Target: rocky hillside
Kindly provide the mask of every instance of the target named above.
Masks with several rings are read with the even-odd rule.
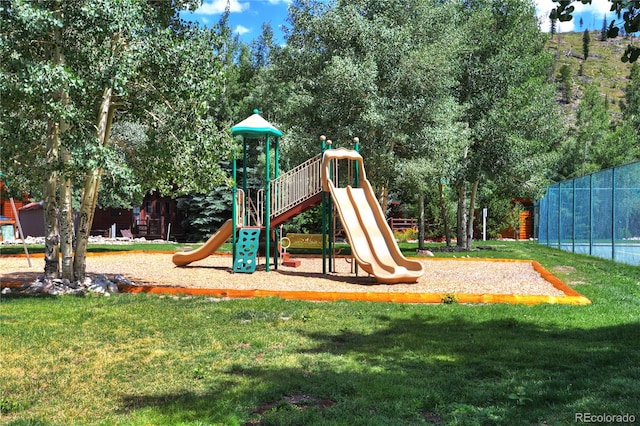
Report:
[[[590,31],[589,56],[585,61],[583,55],[583,32],[555,34],[548,43],[548,50],[553,53],[556,60],[554,70],[555,81],[560,81],[559,72],[561,66],[565,64],[570,67],[573,84],[573,93],[572,100],[567,108],[575,111],[585,87],[591,84],[595,84],[599,87],[600,91],[609,101],[612,114],[616,115],[620,113],[620,101],[624,99],[624,90],[626,86],[631,64],[623,63],[620,59],[627,45],[640,42],[637,37],[621,37],[604,41],[600,41],[601,31]],[[557,97],[561,99],[561,92]]]

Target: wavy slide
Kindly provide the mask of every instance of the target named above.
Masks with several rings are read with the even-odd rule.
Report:
[[[233,223],[232,219],[229,219],[221,226],[217,232],[210,237],[204,245],[192,251],[175,253],[172,259],[173,263],[178,266],[184,266],[195,261],[203,259],[211,255],[226,241],[232,236],[233,230]]]
[[[404,257],[401,252],[369,182],[366,178],[362,157],[355,151],[342,148],[325,151],[323,159],[322,172],[323,187],[326,192],[330,192],[336,206],[352,250],[353,256],[364,271],[374,276],[378,282],[389,284],[416,282],[424,273],[424,266],[421,262],[410,260]],[[336,188],[329,176],[330,160],[347,159],[358,161],[361,188],[354,188],[350,186],[343,188]]]

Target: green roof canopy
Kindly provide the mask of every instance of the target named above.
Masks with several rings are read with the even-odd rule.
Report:
[[[283,133],[259,115],[259,110],[254,110],[254,114],[232,127],[231,130],[233,136],[244,135],[242,136],[256,137],[269,135],[272,136],[281,137]]]

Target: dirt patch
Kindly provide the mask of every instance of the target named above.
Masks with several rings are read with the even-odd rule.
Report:
[[[559,266],[554,267],[551,269],[555,272],[562,273],[568,273],[575,272],[575,267],[566,265],[561,265]]]
[[[335,405],[335,401],[329,399],[319,398],[306,394],[297,394],[299,395],[285,396],[280,400],[275,402],[271,402],[263,405],[254,410],[252,414],[256,414],[261,417],[272,410],[283,410],[290,409],[298,411],[302,411],[311,408],[318,407],[322,412],[326,408]],[[259,425],[262,424],[261,419],[254,419],[245,423],[245,426]]]

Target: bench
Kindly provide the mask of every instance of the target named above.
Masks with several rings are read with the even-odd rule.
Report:
[[[322,248],[322,234],[314,234],[292,233],[287,233],[285,237],[289,239],[290,245],[286,248],[288,249],[292,248],[297,249],[315,248],[314,249]],[[327,235],[326,241],[327,245],[329,240]]]

